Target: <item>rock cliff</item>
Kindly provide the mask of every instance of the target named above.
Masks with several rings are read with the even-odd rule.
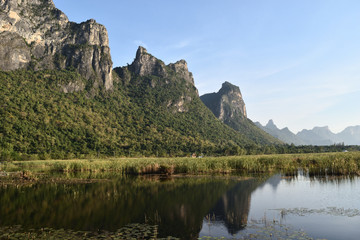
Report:
[[[228,82],[224,82],[221,89],[216,93],[206,94],[200,97],[203,103],[212,111],[215,116],[227,125],[239,132],[249,136],[249,138],[256,142],[271,143],[276,143],[278,144],[283,143],[268,134],[257,126],[249,119],[247,117],[246,107],[239,87],[232,84]]]
[[[148,53],[146,49],[140,46],[137,51],[136,56],[132,64],[126,67],[118,68],[115,69],[125,85],[130,83],[138,85],[146,85],[153,89],[148,91],[156,91],[160,97],[161,93],[167,96],[162,97],[163,104],[165,104],[168,109],[172,109],[173,112],[187,112],[189,103],[195,98],[199,98],[197,89],[195,87],[192,73],[188,70],[186,60],[181,60],[175,63],[171,63],[167,65],[162,61]]]
[[[236,86],[228,82],[222,83],[222,88],[216,93],[212,93],[201,96],[201,99],[208,108],[213,111],[214,115],[221,120],[225,122],[238,117],[245,119],[247,116],[245,103],[242,97],[239,87]]]
[[[134,73],[139,75],[141,76],[152,75],[160,77],[165,77],[167,76],[165,64],[160,60],[148,53],[146,49],[140,46],[137,51],[136,53],[136,57],[132,64],[131,64],[130,68]]]
[[[66,15],[56,8],[52,0],[0,0],[0,69],[6,71],[24,68],[31,68],[35,70],[48,69],[57,69],[74,68],[78,70],[80,74],[90,82],[93,88],[102,87],[107,90],[112,89],[112,64],[107,31],[105,27],[99,24],[94,20],[89,20],[79,24],[69,21]]]

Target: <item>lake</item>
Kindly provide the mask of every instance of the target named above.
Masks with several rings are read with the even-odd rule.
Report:
[[[45,239],[49,236],[65,237],[74,239],[103,237],[119,239],[134,238],[145,239],[170,237],[184,239],[214,239],[223,237],[228,238],[245,239],[358,239],[360,232],[360,177],[309,177],[300,172],[297,176],[287,177],[279,174],[271,176],[177,176],[173,177],[157,176],[138,177],[94,176],[76,176],[63,175],[49,179],[45,182],[36,182],[28,184],[3,184],[0,188],[0,239],[5,238],[10,233],[24,239],[30,235]]]

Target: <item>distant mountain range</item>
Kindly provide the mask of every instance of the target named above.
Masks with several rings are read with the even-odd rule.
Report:
[[[271,135],[286,143],[290,144],[299,145],[320,145],[318,146],[326,145],[330,145],[342,143],[346,145],[360,145],[360,126],[351,126],[347,128],[341,132],[336,134],[330,131],[330,130],[327,126],[323,127],[315,127],[311,130],[307,130],[305,129],[295,134],[287,128],[280,129],[274,124],[273,120],[269,120],[269,121],[264,127],[258,122],[255,123],[256,125]]]

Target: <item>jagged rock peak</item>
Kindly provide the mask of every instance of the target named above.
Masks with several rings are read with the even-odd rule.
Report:
[[[46,69],[63,69],[69,67],[73,67],[78,70],[81,75],[92,82],[94,87],[102,86],[106,89],[112,89],[112,63],[107,30],[104,26],[97,23],[92,19],[79,24],[69,21],[67,17],[63,12],[56,8],[52,0],[0,0],[0,63],[0,69],[6,71],[30,67],[35,70]],[[27,45],[25,48],[23,42]],[[10,44],[13,39],[15,41]]]
[[[246,106],[244,101],[239,87],[232,84],[226,81],[222,84],[222,88],[219,90],[219,94],[223,95],[222,96],[222,101],[224,102],[228,102],[229,105],[232,106],[232,110],[231,116],[239,114],[245,118],[247,118]]]
[[[241,96],[241,92],[239,87],[232,84],[226,81],[222,84],[222,86],[219,92],[226,94],[225,93],[235,92],[240,93]]]
[[[164,63],[147,52],[147,50],[143,47],[139,46],[139,47],[136,53],[136,57],[130,67],[133,72],[141,76],[152,75],[158,76],[161,77],[166,77],[167,75]]]
[[[266,127],[269,128],[274,129],[278,129],[276,125],[275,125],[273,120],[271,119],[270,119],[267,124]]]
[[[165,63],[148,53],[148,52],[143,46],[139,46],[137,50],[135,59],[131,65],[130,68],[133,72],[141,76],[152,75],[163,77],[167,77],[168,75],[167,67],[174,71],[179,77],[185,79],[190,84],[194,85],[194,81],[192,73],[188,69],[187,62],[183,59],[178,61],[175,63],[170,63],[169,65],[165,65]]]
[[[134,60],[141,59],[142,55],[148,54],[147,49],[141,46],[139,46],[136,53],[136,59]]]
[[[194,84],[194,80],[193,76],[191,72],[189,72],[188,68],[187,63],[184,59],[180,60],[175,63],[173,63],[169,64],[169,67],[183,78],[189,83],[191,83],[193,86]]]
[[[51,6],[55,8],[55,6],[52,0],[0,0],[0,5],[5,7],[5,10],[8,10],[16,8],[22,5],[30,5],[28,4],[34,5],[38,5]]]
[[[212,93],[201,96],[201,99],[208,108],[213,112],[216,117],[225,122],[227,121],[231,121],[238,118],[245,119],[247,118],[246,107],[240,91],[240,88],[228,82],[224,82],[221,89],[216,93]]]

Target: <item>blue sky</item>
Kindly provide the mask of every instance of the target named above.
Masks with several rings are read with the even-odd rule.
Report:
[[[263,125],[272,118],[279,127],[288,127],[294,132],[319,126],[328,126],[333,132],[339,132],[347,126],[360,125],[360,45],[360,0],[238,0],[185,0],[181,1],[157,0],[54,0],[55,5],[67,15],[71,21],[80,22],[92,18],[107,27],[114,66],[123,66],[133,61],[137,47],[141,44],[153,55],[168,63],[183,59],[187,60],[189,69],[194,75],[196,86],[201,94],[218,91],[224,81],[228,81],[240,87],[246,104],[249,118],[254,121],[260,121]]]

